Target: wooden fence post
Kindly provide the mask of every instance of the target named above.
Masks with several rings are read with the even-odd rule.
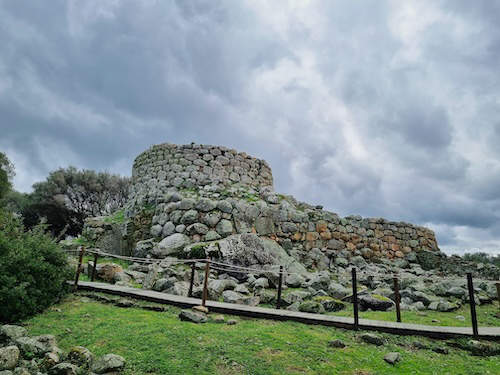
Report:
[[[76,270],[74,286],[74,290],[76,291],[78,287],[78,283],[82,267],[82,263],[85,250],[85,248],[83,245],[80,251],[78,265]]]
[[[282,290],[283,276],[283,266],[280,266],[279,276],[279,280],[277,297],[277,301],[276,308],[279,309],[280,309],[281,299]]]
[[[472,324],[473,336],[477,337],[478,335],[478,326],[476,312],[475,300],[474,293],[472,277],[472,273],[467,273],[467,280],[469,296],[471,315]]]
[[[497,296],[499,307],[500,310],[500,282],[497,282],[496,285],[497,292]]]
[[[203,288],[202,301],[202,306],[205,307],[206,301],[208,295],[208,291],[207,289],[209,273],[210,265],[210,260],[208,259],[206,259],[205,275]]]
[[[400,300],[399,286],[397,277],[395,277],[393,278],[394,290],[395,298],[396,310],[396,314],[397,322],[401,322]]]
[[[352,269],[352,286],[353,298],[354,318],[354,330],[358,330],[359,320],[358,305],[357,284],[356,268],[354,266]]]
[[[96,273],[96,271],[98,256],[97,251],[95,254],[94,252],[94,259],[92,273],[91,277],[91,281],[94,282]]]
[[[188,293],[188,297],[192,297],[193,287],[194,282],[195,268],[195,263],[193,263],[191,269],[190,285]]]

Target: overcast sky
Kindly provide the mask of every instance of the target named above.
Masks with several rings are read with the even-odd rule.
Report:
[[[133,158],[152,144],[167,142],[182,144],[193,142],[228,146],[267,160],[273,169],[276,190],[344,215],[355,214],[413,222],[435,229],[440,247],[449,254],[478,249],[500,254],[500,1],[272,1],[104,1],[34,1],[0,0],[0,151],[6,152],[16,168],[15,188],[24,192],[57,167],[74,166],[130,175]]]

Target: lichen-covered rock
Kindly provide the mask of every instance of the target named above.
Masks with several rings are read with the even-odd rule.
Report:
[[[370,294],[366,295],[361,295],[359,298],[359,306],[361,311],[365,311],[369,309],[376,311],[386,311],[394,306],[396,304],[392,300],[386,297],[376,294]]]
[[[299,304],[298,310],[302,312],[313,313],[323,313],[326,311],[320,302],[310,300],[309,301],[305,301]]]
[[[0,326],[0,343],[9,342],[21,337],[27,336],[28,333],[26,329],[23,327],[15,325],[4,325]]]
[[[320,297],[316,297],[312,300],[319,302],[327,312],[333,312],[342,310],[345,308],[345,304],[341,301],[327,296],[318,296]]]
[[[123,272],[123,270],[121,266],[117,264],[113,263],[103,263],[99,264],[99,262],[96,267],[96,273],[98,278],[109,282],[113,281],[117,273]]]
[[[64,362],[59,364],[58,364],[49,369],[49,375],[78,375],[81,373],[80,369],[76,365],[69,363]]]
[[[189,310],[185,309],[187,310],[182,310],[179,314],[179,316],[180,320],[185,321],[189,321],[195,323],[204,323],[208,321],[207,315],[203,313],[198,311]]]
[[[97,374],[102,374],[121,371],[125,365],[125,359],[121,356],[114,354],[106,354],[95,361],[92,366],[92,371]]]
[[[360,335],[360,339],[365,342],[379,346],[380,346],[384,345],[385,341],[384,340],[381,336],[375,334],[369,333],[365,333]]]
[[[384,356],[384,361],[392,365],[396,364],[395,363],[400,361],[401,357],[400,353],[396,352],[390,352]]]
[[[237,292],[231,290],[227,290],[222,293],[223,301],[228,303],[243,304],[243,305],[256,306],[259,304],[260,300],[258,296],[247,296]]]
[[[162,258],[180,253],[184,248],[186,246],[190,244],[190,238],[183,234],[179,233],[175,233],[165,238],[153,249],[152,254],[158,258]]]
[[[233,280],[227,279],[225,280],[213,280],[208,283],[208,291],[210,298],[217,300],[222,294],[224,291],[229,290],[233,290],[237,287],[237,283]]]
[[[19,360],[20,351],[18,347],[16,346],[6,346],[8,347],[0,348],[0,370],[11,370],[15,368]]]
[[[40,357],[48,351],[45,345],[44,345],[33,338],[27,337],[20,337],[14,340],[14,344],[19,348],[23,357],[27,359],[31,359],[36,357]]]
[[[69,362],[81,368],[87,369],[91,366],[93,359],[93,355],[91,351],[86,348],[81,346],[72,347],[68,354],[67,359]]]

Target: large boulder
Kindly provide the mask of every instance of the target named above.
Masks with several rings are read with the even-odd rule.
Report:
[[[416,253],[417,258],[417,262],[421,265],[422,269],[427,270],[437,269],[440,268],[443,257],[446,257],[442,253],[435,251],[421,250]]]
[[[28,337],[21,337],[14,340],[14,344],[20,349],[22,356],[26,359],[31,359],[35,357],[40,357],[48,351],[46,346],[38,341],[34,338]]]
[[[236,288],[237,284],[234,280],[228,279],[224,280],[215,280],[209,281],[208,286],[208,291],[210,298],[217,299],[221,296],[224,291],[229,290],[233,290]]]
[[[336,299],[342,299],[347,296],[351,294],[351,290],[334,281],[332,281],[329,285],[327,291],[330,296]]]
[[[168,256],[172,256],[181,253],[185,246],[189,245],[190,241],[189,237],[181,233],[175,233],[163,239],[152,251],[153,255],[158,258],[164,258]]]
[[[137,243],[134,250],[134,256],[136,257],[145,258],[153,249],[157,243],[154,238],[150,238],[150,239],[139,241]]]
[[[252,306],[257,306],[260,302],[260,298],[257,296],[248,296],[231,290],[227,290],[222,293],[223,301],[229,303],[240,304]]]
[[[320,297],[315,297],[313,300],[320,303],[327,312],[333,312],[342,310],[345,308],[345,304],[341,301],[327,296],[318,296]]]
[[[308,274],[304,266],[295,259],[287,254],[285,250],[275,241],[265,237],[261,237],[252,233],[245,233],[232,235],[221,240],[212,243],[218,247],[217,256],[226,263],[248,267],[262,266],[262,270],[269,269],[263,266],[270,265],[283,265],[288,272],[304,275]],[[278,274],[278,269],[272,269],[276,278]],[[269,278],[273,278],[269,272],[265,275]]]
[[[299,304],[298,310],[302,312],[313,313],[322,313],[326,312],[322,304],[316,301],[310,300],[303,302]]]
[[[96,273],[98,278],[108,282],[112,282],[115,278],[117,273],[122,273],[123,271],[122,267],[120,265],[113,263],[104,263],[100,264],[97,264],[96,269]]]
[[[26,329],[23,327],[15,325],[2,325],[4,326],[0,326],[0,343],[12,341],[18,338],[22,337],[27,336],[28,333]]]
[[[386,297],[380,295],[374,294],[368,294],[366,295],[361,295],[359,298],[359,302],[360,310],[363,311],[370,309],[374,311],[386,311],[394,306],[395,304],[393,301]]]

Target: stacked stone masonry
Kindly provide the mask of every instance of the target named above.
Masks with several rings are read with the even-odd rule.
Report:
[[[183,234],[192,243],[217,240],[238,233],[254,233],[274,239],[291,255],[298,260],[308,263],[325,260],[325,256],[332,259],[337,252],[346,251],[359,254],[366,258],[401,258],[412,251],[429,250],[439,250],[433,231],[426,228],[402,222],[394,222],[379,218],[362,218],[358,216],[340,217],[319,207],[296,201],[293,197],[275,193],[272,188],[273,182],[271,170],[265,161],[253,158],[244,153],[220,147],[193,144],[180,146],[169,144],[163,144],[152,147],[137,157],[133,169],[133,184],[131,193],[132,215],[139,211],[138,207],[145,202],[154,203],[150,231],[142,236],[143,240],[153,237],[157,241],[177,233]],[[318,264],[307,264],[312,267]]]
[[[271,170],[266,161],[254,158],[244,153],[240,153],[235,150],[223,147],[195,144],[179,145],[164,143],[166,144],[155,145],[138,156],[135,160],[132,173],[133,180],[131,194],[142,198],[147,196],[154,197],[166,192],[171,187],[192,189],[196,187],[213,186],[226,186],[233,185],[248,186],[256,188],[273,185],[273,180]]]

